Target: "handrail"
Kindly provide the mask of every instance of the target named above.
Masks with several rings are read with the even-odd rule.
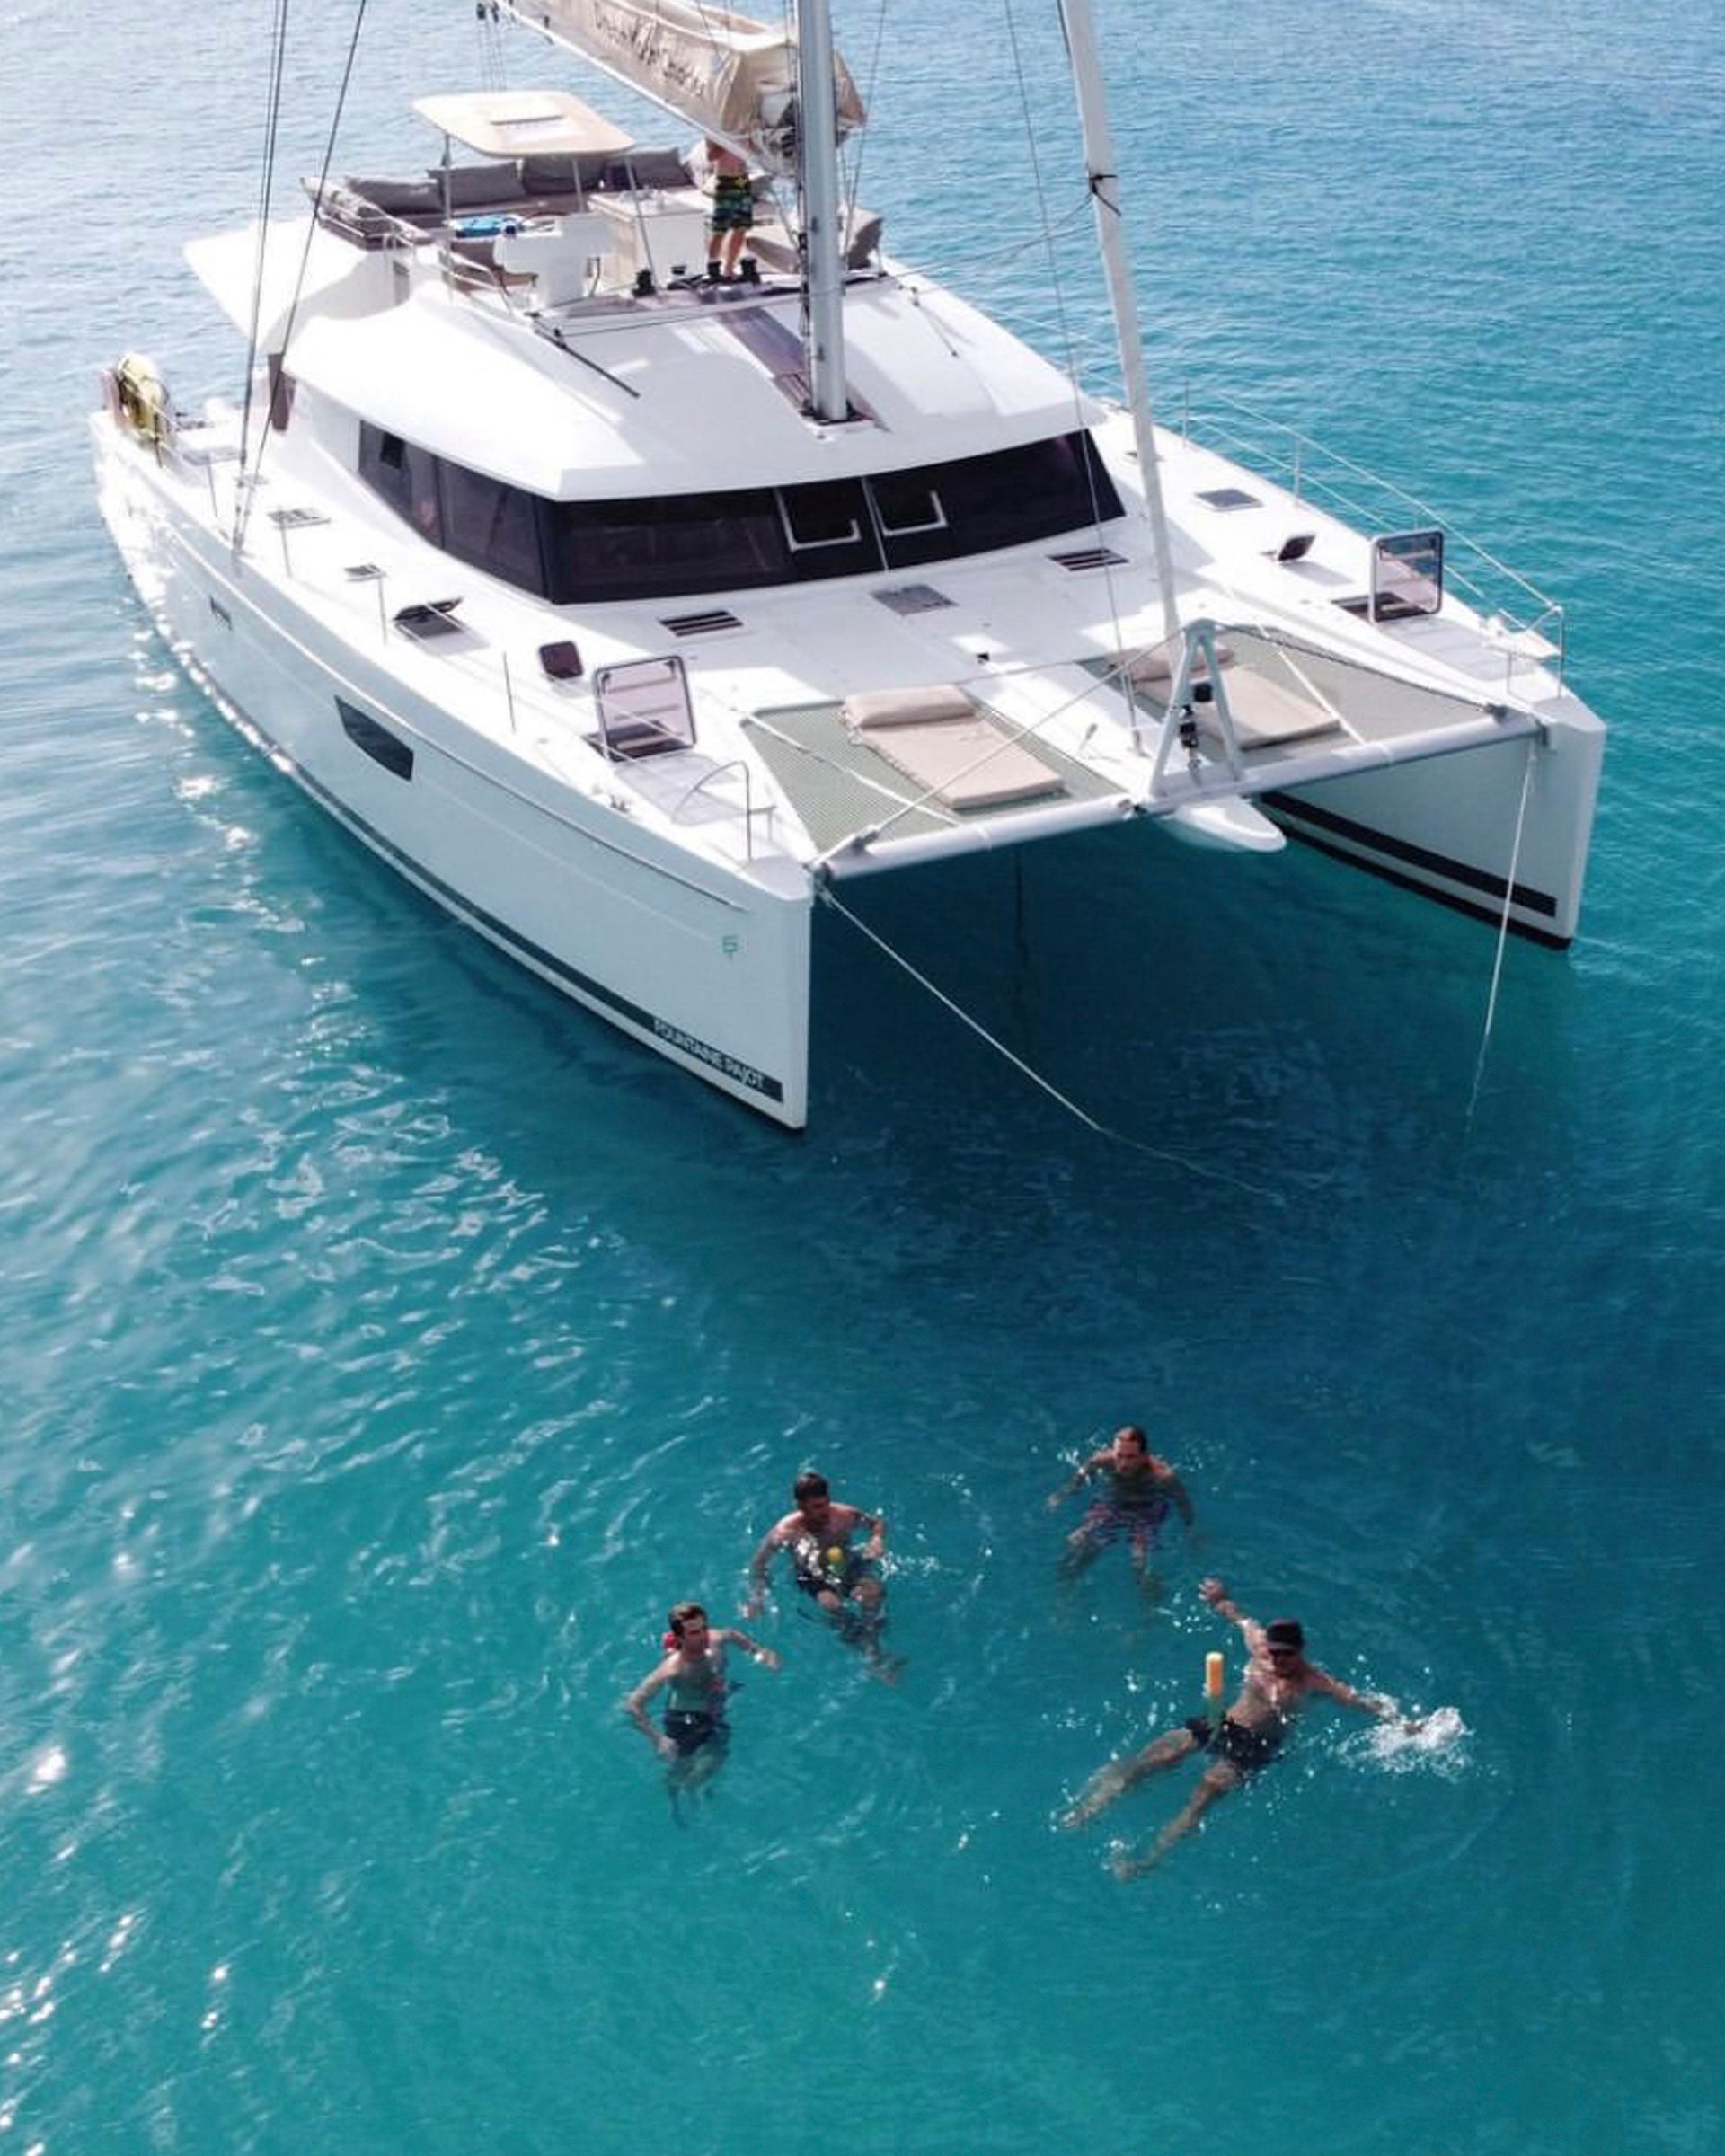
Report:
[[[752,800],[752,774],[747,759],[739,756],[721,764],[715,764],[681,795],[669,811],[669,820],[674,823],[679,821],[687,804],[713,781],[735,771],[742,773],[744,797],[743,819],[747,861],[753,862],[753,817],[758,812],[771,818],[774,811],[771,802],[757,812]]]
[[[1306,433],[1223,392],[1208,393],[1204,411],[1196,411],[1189,384],[1182,406],[1180,436],[1257,469],[1277,483],[1285,483],[1296,500],[1313,499],[1346,521],[1368,530],[1384,520],[1359,491],[1361,485],[1419,521],[1444,528],[1448,573],[1482,614],[1496,615],[1514,632],[1540,636],[1555,647],[1554,672],[1561,685],[1566,645],[1564,607],[1476,540],[1456,529],[1429,503]],[[1504,584],[1513,588],[1513,606],[1531,610],[1517,615],[1500,596]]]

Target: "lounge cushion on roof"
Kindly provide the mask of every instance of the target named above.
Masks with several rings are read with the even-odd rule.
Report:
[[[494,163],[486,164],[427,168],[436,195],[437,206],[441,208],[446,175],[448,186],[448,199],[452,209],[464,210],[525,199],[527,191],[515,163]]]
[[[625,155],[609,158],[605,162],[601,183],[606,190],[627,190],[631,185],[632,172],[635,188],[683,188],[690,184],[690,174],[679,153],[674,148],[637,148]]]
[[[549,155],[527,156],[521,161],[520,171],[524,187],[529,195],[546,195],[596,189],[610,159],[609,153],[595,151],[560,155]]]
[[[404,181],[397,179],[349,177],[343,181],[344,187],[377,209],[391,215],[438,214],[442,208],[442,199],[438,189],[429,181]]]
[[[974,718],[978,708],[960,688],[938,683],[923,686],[854,694],[845,700],[842,712],[847,724],[861,730],[874,730],[907,725],[930,724]]]

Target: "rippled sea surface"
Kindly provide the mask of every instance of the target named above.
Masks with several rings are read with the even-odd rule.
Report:
[[[827,2146],[932,2156],[1193,2150],[1251,2156],[1715,2156],[1725,2144],[1725,1989],[1719,1984],[1725,994],[1721,961],[1725,538],[1720,15],[1668,0],[1102,6],[1151,367],[1163,411],[1194,386],[1247,397],[1411,486],[1569,605],[1571,676],[1614,727],[1581,939],[1567,958],[1512,947],[1471,1118],[1494,950],[1491,932],[1302,853],[1233,862],[1119,835],[868,889],[869,923],[1130,1146],[1066,1118],[838,920],[819,921],[813,1128],[789,1139],[622,1042],[427,909],[283,784],[180,676],[130,595],[93,508],[83,426],[99,363],[153,350],[183,402],[237,384],[239,357],[178,258],[183,238],[245,218],[257,199],[266,10],[12,7],[2,57],[0,727],[0,2148],[49,2152],[801,2156]],[[1105,379],[1108,366],[1053,19],[931,1],[839,27],[878,110],[862,180],[895,243]],[[1135,1888],[1108,1875],[1106,1831],[1059,1835],[1053,1816],[1098,1761],[1193,1711],[1216,1626],[1192,1591],[1214,1569],[1263,1616],[1294,1610],[1337,1673],[1464,1720],[1448,1748],[1380,1754],[1363,1724],[1315,1714],[1287,1758]],[[734,1606],[747,1555],[806,1462],[891,1521],[895,1689],[784,1601],[761,1621],[785,1666],[746,1674],[731,1758],[700,1817],[681,1827],[617,1700],[651,1666],[669,1600]],[[1118,1552],[1063,1590],[1048,1495],[1075,1452],[1120,1419],[1145,1420],[1192,1487],[1204,1542],[1165,1551],[1160,1604],[1136,1595]],[[377,0],[366,24],[338,170],[422,163],[411,94],[567,74],[466,16]],[[350,16],[305,0],[280,138],[286,183],[318,166]],[[1138,1792],[1113,1818],[1147,1839],[1185,1793],[1183,1778]]]

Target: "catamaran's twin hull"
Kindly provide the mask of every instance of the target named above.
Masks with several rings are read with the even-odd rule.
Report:
[[[1591,714],[1567,697],[1575,717],[1549,724],[1542,735],[1259,796],[1258,803],[1284,831],[1335,856],[1495,924],[1506,919],[1517,933],[1552,948],[1566,948],[1575,934],[1603,748],[1604,730]]]
[[[465,729],[318,623],[283,586],[246,569],[206,529],[181,515],[155,482],[155,461],[100,419],[95,423],[100,504],[128,570],[164,634],[195,680],[322,806],[411,882],[520,962],[632,1037],[774,1119],[797,1128],[806,1121],[811,887],[781,895],[725,873]]]
[[[775,862],[776,882],[705,860],[626,812],[466,726],[307,609],[289,579],[244,562],[186,507],[151,448],[103,416],[94,421],[102,508],[129,570],[161,628],[194,678],[328,811],[410,881],[541,976],[641,1042],[770,1118],[795,1128],[806,1122],[813,876],[784,858]],[[1278,789],[1243,788],[1283,828],[1358,865],[1552,944],[1574,934],[1603,744],[1603,728],[1573,697],[1558,691],[1546,702],[1544,728],[1465,750],[1304,783],[1296,765]],[[890,868],[984,837],[960,829],[942,841],[889,842],[833,861],[835,875]],[[1010,838],[1039,835],[1034,814]]]

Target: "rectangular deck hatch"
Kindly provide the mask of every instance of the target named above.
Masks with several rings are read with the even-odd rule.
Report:
[[[955,603],[931,585],[917,583],[877,590],[871,596],[890,611],[903,617],[952,606]]]

